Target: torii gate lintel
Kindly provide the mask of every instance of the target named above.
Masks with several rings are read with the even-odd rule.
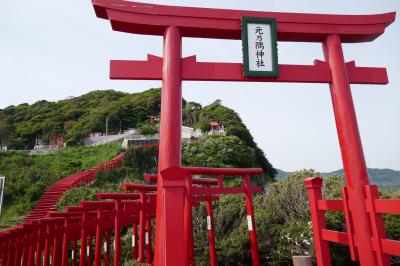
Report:
[[[332,79],[329,66],[327,62],[319,60],[314,60],[314,65],[299,65],[279,64],[279,77],[275,78],[267,77],[259,78],[243,77],[243,63],[199,62],[198,63],[196,55],[182,58],[182,80],[191,81],[219,81],[242,82],[280,82],[303,83],[330,83]],[[162,80],[162,72],[163,58],[148,53],[147,60],[110,60],[110,78],[117,80]],[[388,76],[385,68],[371,67],[360,67],[356,66],[355,61],[348,61],[346,66],[350,84],[370,84],[383,85],[388,83]]]

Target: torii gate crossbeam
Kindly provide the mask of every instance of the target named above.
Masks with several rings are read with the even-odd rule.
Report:
[[[113,30],[131,33],[164,36],[164,52],[163,59],[151,56],[145,61],[111,61],[110,77],[116,79],[163,79],[162,96],[159,157],[159,177],[157,199],[155,265],[185,265],[186,260],[181,247],[184,243],[184,213],[185,181],[181,178],[168,179],[163,177],[163,171],[171,167],[180,165],[181,142],[180,138],[181,114],[182,80],[277,82],[296,82],[329,83],[348,191],[349,205],[354,217],[354,237],[361,265],[379,265],[371,239],[372,231],[365,202],[365,185],[369,184],[368,176],[350,88],[350,84],[386,84],[388,80],[385,68],[356,67],[354,61],[346,64],[342,50],[342,43],[352,43],[372,41],[382,34],[395,18],[395,13],[375,15],[327,15],[245,11],[165,6],[116,0],[92,0],[97,16],[110,20]],[[323,44],[325,62],[317,61],[312,65],[279,65],[279,78],[244,78],[242,72],[243,64],[198,62],[192,57],[182,59],[182,37],[214,38],[239,40],[241,36],[241,17],[275,18],[277,22],[277,33],[278,41],[304,42],[319,42]],[[318,260],[318,265],[327,265]]]

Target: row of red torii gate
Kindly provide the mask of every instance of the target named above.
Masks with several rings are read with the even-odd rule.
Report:
[[[371,42],[380,36],[395,19],[395,13],[372,15],[331,15],[261,12],[165,6],[115,0],[92,0],[96,15],[111,22],[113,30],[129,33],[164,36],[163,58],[149,55],[147,61],[134,61],[118,60],[111,61],[110,75],[111,79],[146,80],[162,80],[162,94],[158,175],[146,175],[147,180],[156,182],[156,185],[124,184],[126,190],[135,190],[140,193],[104,193],[98,195],[99,201],[84,201],[77,207],[71,207],[60,213],[49,213],[50,217],[26,227],[34,233],[21,234],[15,243],[25,247],[17,254],[7,250],[7,244],[2,246],[1,265],[50,265],[93,265],[120,264],[120,236],[122,228],[132,227],[132,258],[151,264],[173,266],[194,265],[193,250],[192,208],[202,202],[206,203],[209,235],[210,265],[216,265],[215,241],[213,227],[212,202],[218,200],[221,194],[245,194],[249,237],[253,265],[260,265],[255,222],[251,194],[261,192],[260,188],[251,186],[251,176],[262,174],[261,169],[229,169],[181,167],[181,132],[182,81],[289,82],[322,83],[329,84],[346,181],[346,185],[342,191],[343,200],[324,200],[322,196],[322,178],[313,176],[304,181],[308,191],[314,238],[317,265],[331,265],[329,241],[349,246],[352,261],[359,261],[361,265],[390,265],[390,256],[400,256],[400,241],[387,239],[382,214],[400,214],[400,200],[379,200],[378,188],[369,182],[351,91],[350,84],[388,84],[386,68],[357,67],[354,62],[345,62],[341,43]],[[256,57],[246,54],[249,50],[244,45],[244,63],[197,62],[195,56],[182,58],[182,37],[243,40],[243,21],[257,22],[270,21],[267,27],[255,29],[259,32],[273,28],[271,38],[271,52],[278,41],[322,43],[325,61],[315,60],[313,65],[285,65],[277,63],[277,56],[272,56],[272,64],[265,66],[258,56],[264,56],[264,50],[256,52]],[[346,222],[346,232],[339,232],[326,229],[325,211],[343,211]],[[225,187],[223,181],[225,176],[241,176],[243,181],[241,187]],[[151,219],[155,219],[155,234],[152,233]],[[152,235],[154,235],[154,253],[152,247]],[[209,178],[199,178],[194,176],[203,175]],[[258,73],[256,67],[264,68]]]

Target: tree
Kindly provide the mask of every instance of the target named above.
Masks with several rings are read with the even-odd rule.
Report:
[[[141,123],[140,122],[137,126],[137,130],[138,129],[140,134],[143,135],[150,135],[157,134],[159,130],[159,124],[157,123],[153,123],[146,121]]]
[[[254,166],[255,156],[253,149],[245,145],[245,143],[235,136],[208,136],[198,141],[192,142],[183,146],[182,150],[183,164],[194,166],[217,167],[250,167]]]

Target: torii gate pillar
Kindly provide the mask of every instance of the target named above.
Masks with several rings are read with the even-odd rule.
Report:
[[[377,265],[376,257],[371,242],[372,233],[365,201],[365,185],[369,184],[367,169],[362,146],[349,80],[345,64],[340,37],[337,35],[329,35],[323,44],[325,59],[329,64],[332,75],[332,80],[330,83],[330,89],[334,112],[337,130],[341,151],[344,170],[348,192],[350,209],[354,218],[354,228],[356,240],[358,252],[363,255],[359,257],[361,265]]]
[[[158,171],[160,173],[164,170],[174,166],[181,166],[181,132],[182,116],[181,112],[182,100],[182,69],[181,65],[182,57],[182,35],[180,29],[174,26],[166,27],[164,35],[164,40],[162,80],[161,114]],[[154,265],[179,266],[186,264],[186,255],[182,253],[185,242],[184,229],[184,216],[185,180],[175,180],[175,182],[169,182],[162,178],[162,174],[159,174],[157,185],[157,202],[156,219],[155,260]]]

